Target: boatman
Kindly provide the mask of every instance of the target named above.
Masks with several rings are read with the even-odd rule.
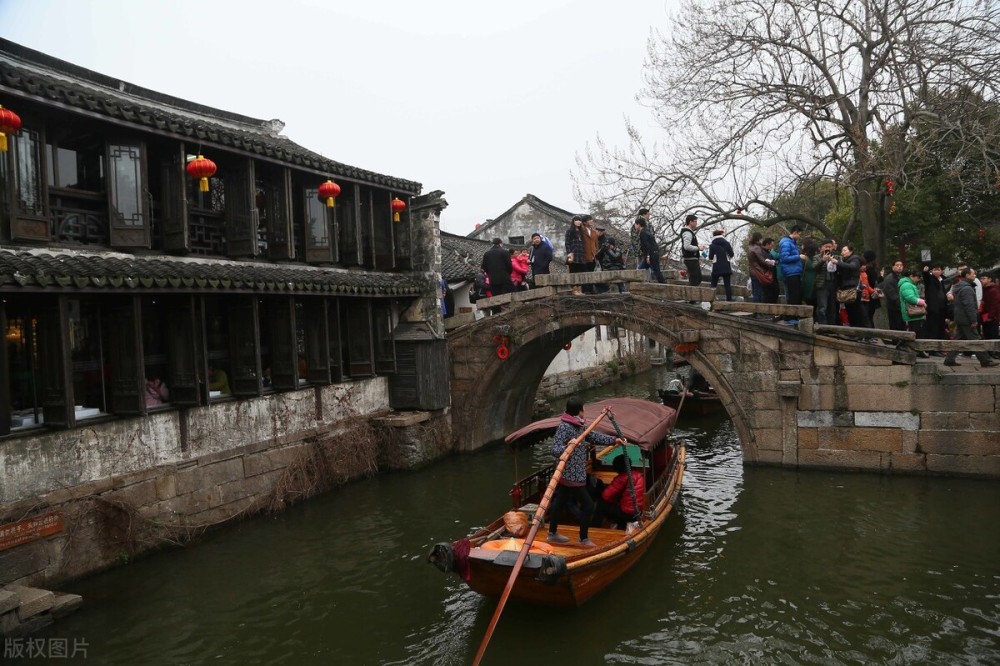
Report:
[[[567,543],[570,539],[558,533],[558,522],[566,508],[570,507],[580,522],[579,544],[584,547],[596,547],[595,543],[588,538],[588,529],[593,516],[595,505],[587,489],[587,447],[581,442],[567,460],[563,473],[555,490],[549,512],[550,523],[547,538],[548,543]],[[586,428],[583,399],[572,395],[566,402],[566,410],[555,433],[552,448],[553,455],[558,459],[565,450],[570,440],[579,436]],[[626,444],[625,440],[592,431],[586,438],[588,443],[604,446]],[[580,509],[574,510],[578,504]]]

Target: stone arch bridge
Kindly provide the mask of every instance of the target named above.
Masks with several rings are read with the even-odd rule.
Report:
[[[548,365],[568,342],[595,325],[611,325],[637,332],[678,351],[717,389],[738,433],[745,463],[916,473],[931,472],[1000,476],[1000,425],[997,406],[1000,374],[968,359],[957,369],[942,366],[939,359],[917,359],[916,349],[939,349],[948,342],[912,341],[913,334],[812,326],[812,319],[801,319],[798,326],[772,322],[771,314],[809,313],[800,306],[715,302],[712,289],[633,283],[630,292],[576,296],[551,287],[488,299],[479,306],[492,312],[490,316],[448,327],[455,448],[468,451],[498,440],[531,420],[535,391]],[[509,356],[502,360],[497,353],[499,336],[508,338]],[[745,316],[749,310],[767,314],[766,320]],[[700,302],[710,302],[713,308],[705,311]]]

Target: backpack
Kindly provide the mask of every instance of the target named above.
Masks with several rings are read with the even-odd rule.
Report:
[[[478,299],[487,297],[487,293],[489,288],[489,281],[485,271],[480,271],[477,275],[469,291],[469,299],[470,303],[476,303]]]

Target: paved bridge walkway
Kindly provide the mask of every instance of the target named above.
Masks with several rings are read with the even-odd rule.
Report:
[[[911,333],[812,326],[809,307],[719,302],[713,289],[641,282],[642,271],[550,276],[542,288],[479,301],[488,317],[449,320],[453,427],[458,450],[470,450],[496,440],[531,420],[535,391],[548,365],[567,343],[595,325],[612,325],[640,333],[683,355],[718,391],[738,433],[745,462],[895,472],[934,472],[1000,476],[999,373],[996,368],[981,369],[972,357],[956,368],[942,366],[940,358],[918,359],[917,350],[978,349],[1000,350],[996,342],[915,341]],[[630,292],[574,296],[569,285],[584,281],[629,282]],[[800,318],[796,325],[772,321],[775,315]],[[510,354],[496,353],[502,341]]]

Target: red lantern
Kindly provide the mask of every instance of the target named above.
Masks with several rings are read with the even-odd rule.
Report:
[[[186,169],[188,174],[193,178],[199,179],[199,191],[204,192],[209,192],[209,178],[213,176],[217,170],[217,166],[212,160],[205,158],[199,154],[196,158],[188,162]]]
[[[6,134],[16,134],[21,128],[22,122],[19,116],[14,112],[0,106],[0,152],[6,152],[8,147]]]
[[[563,345],[563,349],[567,351],[569,351],[570,350],[572,345],[570,344],[572,343],[568,342]]]
[[[399,197],[394,197],[391,203],[391,208],[393,212],[393,222],[400,222],[400,213],[406,209],[406,203],[398,198]]]
[[[892,179],[887,179],[885,182],[887,194],[890,196],[894,196],[894,184]]]
[[[335,207],[335,199],[341,192],[340,186],[330,179],[319,186],[318,193],[319,198],[326,201],[326,206],[330,208]]]
[[[500,344],[496,349],[496,354],[499,360],[506,360],[509,356],[509,349],[506,345]]]

